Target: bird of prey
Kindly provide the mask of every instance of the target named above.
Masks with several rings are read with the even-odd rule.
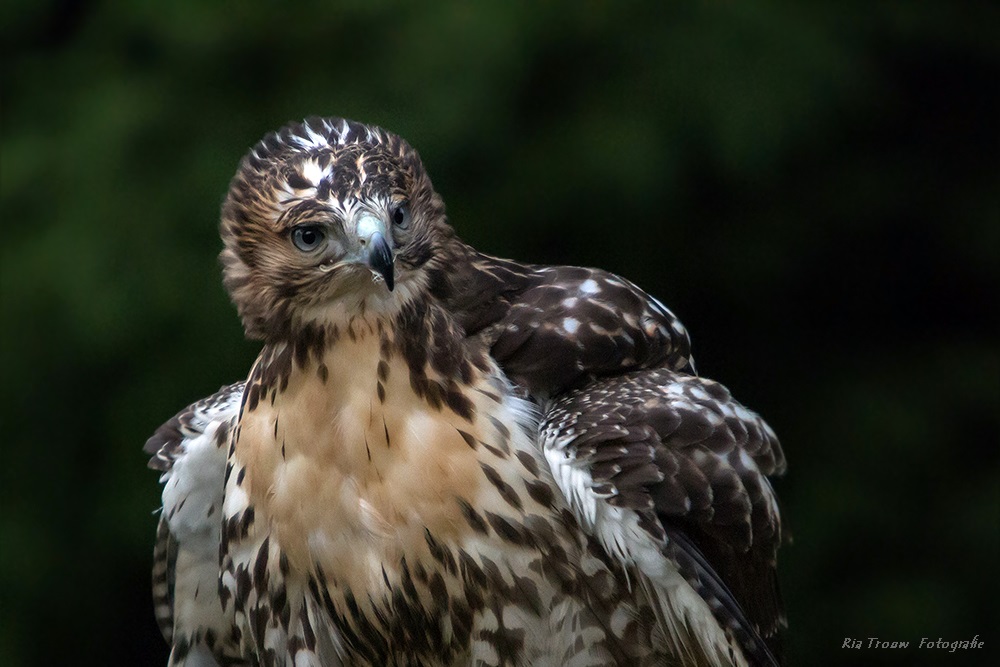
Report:
[[[312,118],[267,135],[243,158],[221,210],[223,280],[249,336],[263,347],[247,378],[184,410],[157,430],[145,446],[165,485],[154,559],[154,594],[158,619],[176,665],[776,665],[775,638],[784,620],[774,572],[781,534],[778,504],[769,479],[786,468],[781,448],[767,423],[733,399],[724,386],[695,374],[687,331],[668,309],[629,281],[599,269],[523,264],[482,254],[458,239],[416,151],[389,130],[341,119]]]

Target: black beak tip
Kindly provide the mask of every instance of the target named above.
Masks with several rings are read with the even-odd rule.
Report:
[[[373,239],[373,245],[370,256],[370,265],[372,269],[382,276],[387,287],[390,292],[394,290],[394,270],[392,253],[387,241],[378,233]]]

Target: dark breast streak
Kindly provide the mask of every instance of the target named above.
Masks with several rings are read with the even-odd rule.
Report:
[[[629,588],[621,568],[613,566],[598,545],[584,536],[556,490],[534,441],[519,428],[481,343],[467,340],[446,314],[416,303],[399,314],[392,328],[375,326],[313,333],[294,344],[266,349],[252,375],[240,427],[242,441],[234,454],[233,482],[249,493],[249,508],[227,519],[225,552],[246,554],[228,562],[242,626],[252,628],[258,652],[270,626],[302,637],[287,650],[312,650],[327,632],[342,638],[353,664],[447,664],[483,655],[489,664],[521,656],[540,664],[559,664],[573,656],[637,665],[650,653],[653,612],[618,593]],[[349,380],[370,388],[373,428],[339,442],[327,435],[290,437],[299,418],[284,408],[284,395],[295,396],[293,410],[310,400],[306,393],[329,397],[346,378],[347,362],[358,367]],[[609,634],[601,619],[611,618],[619,604],[628,607],[621,631],[633,639],[632,644]],[[345,484],[355,484],[371,511],[339,508]],[[309,598],[323,610],[333,627],[312,627],[302,613]],[[419,412],[416,422],[395,422],[395,412]],[[287,499],[275,479],[302,487]],[[357,433],[344,423],[335,432],[341,435]],[[398,401],[408,394],[411,407],[401,410]],[[307,456],[308,466],[297,467],[298,456]],[[551,609],[563,609],[558,619],[548,617]],[[588,643],[578,642],[581,631],[587,633]]]

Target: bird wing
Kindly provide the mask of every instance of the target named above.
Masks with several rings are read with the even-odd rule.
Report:
[[[630,282],[604,270],[565,266],[532,266],[493,257],[462,247],[435,281],[438,296],[469,334],[487,340],[493,357],[511,380],[535,396],[550,396],[593,377],[613,375],[637,369],[662,366],[676,370],[693,370],[688,333],[677,317],[661,303]]]
[[[144,451],[151,455],[149,467],[162,472],[163,504],[154,551],[153,594],[156,617],[165,638],[172,647],[170,665],[202,666],[239,664],[233,661],[238,654],[232,641],[233,622],[232,607],[225,613],[218,593],[220,532],[225,470],[229,445],[229,435],[237,419],[244,390],[244,382],[223,387],[214,394],[187,407],[156,430],[146,443]]]
[[[542,407],[541,442],[556,479],[584,527],[602,538],[606,549],[631,565],[646,558],[645,572],[657,575],[667,562],[710,605],[718,622],[757,663],[769,664],[775,660],[761,637],[772,637],[785,622],[776,581],[776,554],[781,538],[778,504],[767,476],[784,472],[784,457],[774,433],[757,415],[737,403],[722,385],[695,376],[687,330],[670,310],[627,280],[598,269],[531,266],[484,255],[465,247],[453,257],[437,295],[450,307],[469,335],[483,337],[507,376]],[[659,575],[661,588],[675,584]]]
[[[555,398],[545,409],[540,427],[540,441],[556,481],[583,527],[598,538],[609,553],[643,573],[669,613],[681,616],[690,627],[698,627],[698,604],[677,610],[677,600],[684,601],[673,576],[676,572],[707,605],[718,624],[754,664],[778,664],[763,638],[772,636],[784,621],[775,576],[776,554],[781,538],[780,517],[776,498],[767,476],[782,473],[786,465],[776,436],[761,418],[737,403],[721,384],[661,367],[599,379]],[[679,646],[678,653],[691,652],[691,646]],[[701,639],[705,654],[711,640]]]

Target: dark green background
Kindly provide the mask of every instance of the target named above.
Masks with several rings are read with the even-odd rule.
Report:
[[[984,664],[986,653],[844,651],[844,637],[910,640],[980,636],[996,649],[1000,382],[997,288],[1000,283],[1000,25],[996,4],[965,2],[669,3],[660,8],[622,3],[433,5],[419,10],[383,3],[46,2],[4,2],[2,107],[2,451],[0,455],[0,665],[162,665],[167,651],[153,623],[147,577],[160,489],[140,450],[147,435],[180,407],[245,374],[254,354],[219,283],[217,206],[240,157],[265,132],[307,115],[342,115],[392,128],[418,147],[462,237],[484,251],[530,261],[601,266],[633,279],[673,308],[692,332],[699,371],[728,385],[740,400],[765,415],[782,438],[791,469],[778,486],[795,542],[781,553],[781,575],[789,612],[788,653],[794,664]]]

